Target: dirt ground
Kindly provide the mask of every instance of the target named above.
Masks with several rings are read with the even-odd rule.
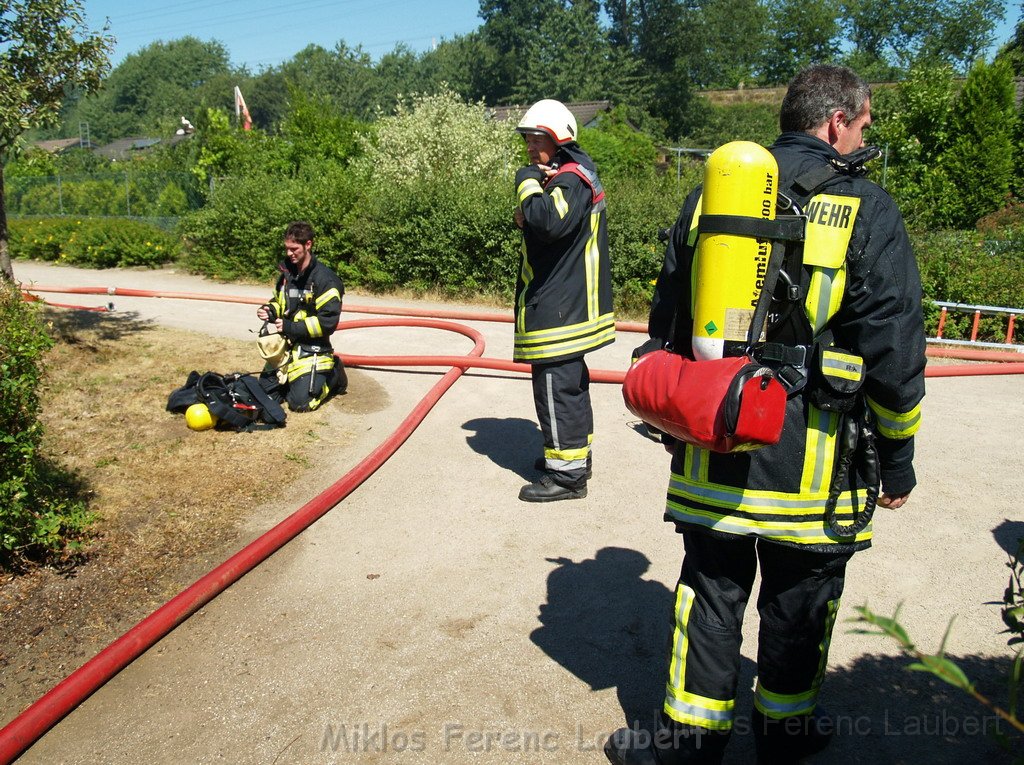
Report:
[[[330,513],[174,631],[89,698],[22,756],[24,763],[236,762],[241,763],[600,763],[603,738],[627,721],[649,722],[660,702],[667,619],[681,555],[678,539],[661,519],[668,461],[661,447],[643,437],[614,385],[595,386],[595,473],[587,500],[528,506],[515,498],[540,447],[528,385],[517,375],[475,372],[462,377],[394,457]],[[1017,446],[1024,407],[1019,377],[960,377],[929,380],[917,460],[919,485],[905,509],[875,516],[875,547],[854,557],[822,699],[840,723],[838,738],[817,763],[1006,762],[990,734],[1006,729],[991,713],[927,675],[905,671],[907,662],[886,639],[851,632],[852,607],[865,604],[886,615],[902,603],[901,621],[924,650],[936,650],[951,618],[955,619],[946,648],[983,692],[1004,703],[1009,655],[997,608],[1008,574],[1004,563],[1024,531],[1018,502],[1024,488]],[[371,368],[357,373],[384,393],[376,410],[331,412],[332,425],[350,434],[276,501],[252,502],[227,536],[189,559],[167,564],[186,584],[338,479],[383,439],[437,379],[438,371]],[[3,669],[2,722],[53,681],[54,667],[69,671],[101,647],[88,639],[90,624],[130,625],[169,594],[128,580],[104,597],[90,597],[53,571],[40,586],[75,603],[66,623],[23,638]],[[115,301],[119,310],[167,326],[245,340],[254,324],[250,305],[60,295],[63,302]],[[168,271],[91,272],[18,262],[17,277],[43,284],[96,285],[263,295],[260,288],[218,285]],[[346,354],[464,354],[469,342],[432,329],[343,330],[338,347]],[[751,612],[746,625],[739,720],[727,763],[752,762],[752,742],[744,728],[753,682],[757,619]],[[591,368],[624,369],[638,337],[622,334],[615,345],[589,357]],[[511,326],[466,321],[484,334],[488,357],[509,358]],[[17,606],[24,614],[45,608],[27,591]],[[348,296],[346,306],[390,304],[367,296]]]

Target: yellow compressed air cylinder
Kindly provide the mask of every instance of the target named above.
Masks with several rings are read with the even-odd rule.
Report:
[[[694,278],[694,321],[692,333],[693,356],[700,361],[742,355],[746,348],[749,329],[767,269],[771,246],[769,241],[736,234],[704,233],[698,238]],[[778,172],[777,162],[768,150],[754,142],[734,141],[719,147],[708,158],[705,169],[701,215],[736,215],[771,220],[775,219]]]

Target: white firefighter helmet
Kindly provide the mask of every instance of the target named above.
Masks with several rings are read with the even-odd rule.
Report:
[[[560,145],[576,140],[577,134],[577,124],[574,116],[564,104],[559,101],[551,99],[545,99],[537,102],[524,114],[516,129],[519,133],[540,133],[548,135],[556,144]]]

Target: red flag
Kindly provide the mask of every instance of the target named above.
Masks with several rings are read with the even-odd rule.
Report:
[[[243,129],[247,131],[252,129],[252,121],[245,102],[239,87],[235,86],[234,90],[236,118],[240,121]]]

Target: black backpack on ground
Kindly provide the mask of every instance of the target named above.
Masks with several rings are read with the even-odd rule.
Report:
[[[284,426],[287,414],[273,395],[278,387],[275,380],[264,381],[251,374],[235,373],[225,375],[213,372],[202,374],[192,370],[185,384],[171,393],[166,406],[167,411],[183,413],[194,403],[204,403],[218,420],[219,424],[240,431],[246,431]]]

